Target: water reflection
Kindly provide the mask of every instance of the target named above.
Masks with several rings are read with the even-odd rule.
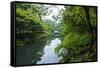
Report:
[[[54,63],[58,63],[59,62],[59,58],[55,52],[54,51],[55,47],[60,44],[61,44],[61,40],[58,38],[56,38],[52,40],[50,44],[51,45],[47,45],[45,46],[43,52],[44,50],[44,55],[42,56],[40,61],[37,62],[37,64],[43,64]]]
[[[54,63],[58,63],[59,62],[59,58],[55,52],[54,51],[55,47],[59,45],[60,43],[61,45],[61,41],[60,38],[56,38],[55,36],[43,37],[39,37],[39,35],[25,34],[27,35],[24,34],[20,35],[22,34],[18,34],[17,33],[18,37],[16,35],[16,65],[23,65],[38,64],[43,64]]]
[[[46,38],[42,38],[42,41],[41,38],[35,38],[38,36],[31,36],[31,37],[28,35],[23,34],[25,35],[22,39],[22,35],[19,39],[17,36],[16,41],[16,65],[25,65],[36,64],[37,62],[38,61],[42,59],[40,58],[43,54],[43,49],[46,44]]]

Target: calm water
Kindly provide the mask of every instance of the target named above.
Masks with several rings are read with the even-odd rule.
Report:
[[[50,44],[51,45],[47,45],[45,46],[43,52],[44,50],[44,54],[41,58],[40,56],[41,60],[36,63],[38,64],[43,64],[54,63],[58,63],[59,62],[59,58],[55,52],[54,50],[56,46],[57,48],[58,44],[61,44],[61,40],[58,38],[56,38],[52,40]]]

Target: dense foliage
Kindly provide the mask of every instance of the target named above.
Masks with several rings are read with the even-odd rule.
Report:
[[[96,61],[96,9],[95,7],[75,6],[65,6],[65,11],[64,9],[62,16],[63,14],[63,17],[60,24],[61,27],[60,27],[62,31],[61,32],[64,37],[63,41],[62,39],[62,44],[58,46],[55,50],[56,52],[61,58],[60,62],[62,63],[67,62],[75,62],[90,61]]]

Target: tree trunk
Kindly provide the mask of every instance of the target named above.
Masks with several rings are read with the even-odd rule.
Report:
[[[83,7],[85,12],[87,23],[87,24],[89,28],[89,32],[91,35],[91,49],[93,45],[93,31],[90,19],[89,14],[89,7],[84,7],[86,6]]]

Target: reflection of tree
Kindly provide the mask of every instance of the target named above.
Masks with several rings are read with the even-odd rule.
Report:
[[[43,39],[40,38],[36,38],[37,36],[30,37],[28,36],[24,36],[24,39],[19,38],[21,39],[16,39],[17,41],[16,40],[18,47],[17,45],[16,52],[16,64],[24,65],[27,64],[34,64],[38,61],[42,59],[39,58],[43,55],[43,51],[42,51],[45,45],[45,43],[46,39],[41,38]],[[25,46],[20,46],[23,44]],[[35,38],[35,39],[34,40],[34,38]]]
[[[33,35],[31,34],[21,34],[23,35],[20,34],[21,37],[16,39],[16,43],[17,47],[16,48],[16,64],[21,65],[36,64],[37,62],[38,61],[42,59],[40,58],[44,53],[43,52],[43,48],[46,46],[44,45],[49,45],[52,39],[53,40],[55,37],[51,35],[52,36],[42,37],[44,36],[40,37],[36,35],[31,36]],[[19,34],[17,33],[16,33],[17,35]]]

